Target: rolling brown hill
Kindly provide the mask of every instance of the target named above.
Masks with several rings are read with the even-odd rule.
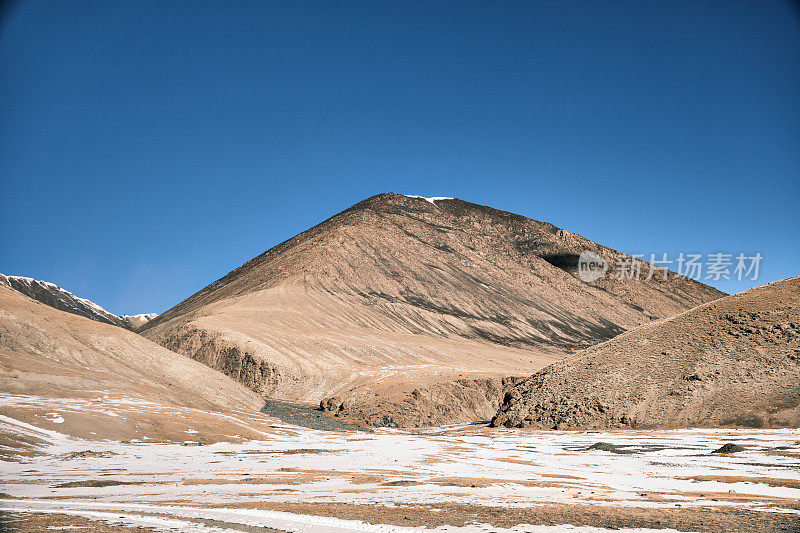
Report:
[[[679,276],[622,282],[609,276],[587,285],[576,278],[577,254],[588,248],[612,261],[619,253],[550,224],[456,199],[426,199],[389,193],[371,197],[258,256],[146,324],[141,333],[168,348],[208,364],[263,394],[278,398],[314,402],[336,395],[336,409],[356,403],[343,400],[370,397],[387,389],[400,399],[422,387],[455,379],[480,380],[530,373],[577,349],[584,348],[661,317],[669,316],[722,296],[719,291]]]
[[[223,439],[230,434],[254,435],[245,424],[239,424],[232,413],[261,418],[258,411],[264,403],[258,395],[227,377],[197,362],[169,351],[131,331],[52,308],[0,284],[0,413],[13,419],[47,429],[85,438],[116,440],[147,437],[153,440],[183,440],[191,437],[184,431],[190,423],[205,440]],[[9,444],[0,427],[0,455]],[[56,409],[59,420],[47,419],[48,410]]]
[[[510,390],[492,422],[493,426],[573,429],[577,428],[719,426],[800,426],[800,277],[794,277],[720,299],[675,316],[646,325],[574,355],[542,370]]]

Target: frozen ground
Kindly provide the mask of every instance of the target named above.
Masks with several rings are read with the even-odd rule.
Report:
[[[201,437],[193,427],[185,427],[186,443],[96,441],[80,439],[37,427],[5,415],[0,417],[0,434],[37,443],[19,456],[6,446],[0,468],[0,508],[5,513],[56,513],[112,523],[144,526],[159,530],[216,531],[258,526],[287,531],[420,531],[450,526],[447,531],[604,531],[597,528],[573,528],[561,523],[513,528],[509,516],[528,516],[532,509],[603,509],[612,514],[633,508],[655,513],[732,512],[769,517],[796,524],[800,508],[800,430],[685,430],[640,432],[541,432],[518,430],[494,430],[477,426],[447,427],[418,433],[382,428],[371,433],[320,431],[274,423],[274,432],[261,439],[194,445]],[[710,453],[728,441],[745,447],[744,451],[729,455]],[[54,421],[65,415],[48,403],[42,411],[43,419]],[[484,526],[485,509],[504,509],[492,526]],[[599,441],[617,445],[616,453],[588,448]],[[2,396],[5,405],[18,405],[22,400]]]

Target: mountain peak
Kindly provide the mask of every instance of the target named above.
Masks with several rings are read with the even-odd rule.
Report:
[[[420,199],[424,200],[436,206],[436,201],[449,200],[456,200],[452,197],[426,197],[415,195],[403,195],[409,198],[413,198]]]
[[[411,208],[427,204],[436,206],[438,202],[448,200],[461,200],[451,197],[427,197],[419,195],[409,195],[393,192],[386,192],[377,194],[367,198],[356,204],[350,208],[368,207],[376,209],[387,206],[394,206],[396,207],[403,206]]]
[[[199,358],[241,380],[260,392],[285,398],[312,401],[390,367],[409,368],[393,374],[484,372],[506,375],[535,370],[548,357],[559,357],[660,317],[669,316],[722,295],[718,291],[686,278],[653,279],[627,283],[611,278],[585,283],[577,276],[577,256],[586,248],[611,259],[619,253],[547,223],[457,199],[425,198],[385,192],[366,199],[252,259],[145,325],[141,333],[169,348]]]

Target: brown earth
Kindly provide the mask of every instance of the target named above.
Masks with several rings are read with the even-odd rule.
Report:
[[[100,520],[94,520],[84,517],[55,513],[38,513],[8,512],[0,511],[0,532],[17,532],[21,533],[42,532],[57,530],[69,530],[73,529],[89,531],[93,533],[133,533],[145,531],[153,531],[153,528],[142,528],[134,526],[126,526],[118,524],[109,524]]]
[[[0,532],[15,532],[24,533],[66,530],[83,530],[95,533],[140,533],[150,531],[165,531],[165,526],[151,527],[139,525],[132,525],[128,526],[120,523],[125,521],[126,514],[121,515],[107,512],[100,512],[101,516],[87,517],[55,512],[40,513],[30,512],[0,512]],[[206,526],[210,528],[220,528],[224,531],[238,531],[252,533],[265,533],[280,532],[281,530],[258,526],[250,526],[197,518],[193,519],[186,519],[180,518],[181,522],[187,526],[196,528]],[[133,515],[149,517],[156,517],[173,518],[168,513],[143,513],[136,510]]]
[[[577,254],[589,248],[612,262],[618,253],[553,225],[455,199],[430,201],[389,193],[369,198],[251,260],[143,326],[142,335],[225,373],[253,390],[275,398],[336,405],[336,412],[364,423],[385,417],[407,425],[487,419],[496,409],[495,388],[501,377],[531,373],[578,349],[612,338],[624,331],[720,297],[722,293],[697,282],[672,275],[646,280],[646,267],[640,280],[620,281],[609,275],[588,285],[577,278]],[[388,402],[379,410],[363,402],[376,392]],[[448,402],[462,395],[472,398],[462,409]],[[435,403],[424,408],[416,399],[415,390]],[[484,388],[482,400],[469,391]],[[454,380],[478,380],[469,385]]]
[[[421,505],[393,506],[311,503],[266,503],[260,504],[214,504],[209,507],[255,508],[364,521],[373,524],[387,524],[409,527],[426,527],[467,526],[476,523],[488,523],[495,527],[512,527],[521,524],[551,526],[570,525],[609,528],[644,528],[727,533],[750,533],[756,531],[777,531],[800,532],[800,521],[795,515],[755,511],[743,509],[708,508],[690,509],[653,509],[630,507],[573,505],[543,505],[524,508],[513,508],[455,505]],[[77,516],[55,513],[15,513],[0,513],[0,530],[15,531],[43,531],[50,526],[70,526],[105,532],[121,532],[151,530],[146,527],[128,527]],[[232,523],[212,520],[182,519],[187,522],[245,531],[278,531],[262,527],[255,528]],[[140,515],[170,517],[167,506],[164,513],[135,512]]]
[[[265,502],[253,503],[211,505],[211,507],[226,507],[268,509],[294,513],[327,516],[374,523],[433,528],[445,526],[465,526],[476,523],[508,528],[522,524],[556,526],[567,524],[613,529],[630,528],[675,529],[681,531],[691,531],[733,533],[749,533],[757,531],[781,531],[800,532],[800,519],[795,515],[757,511],[748,509],[698,508],[659,509],[608,505],[540,505],[517,508],[454,504],[445,504],[390,506],[323,503],[284,503]]]
[[[175,353],[124,329],[54,309],[5,286],[0,286],[0,389],[4,395],[19,395],[21,402],[3,402],[2,414],[39,427],[86,438],[137,438],[144,434],[155,440],[191,438],[183,431],[189,426],[202,433],[205,439],[227,432],[256,436],[230,414],[237,413],[258,425],[258,418],[271,421],[257,412],[264,403],[257,394],[229,378],[197,362]],[[47,410],[57,410],[65,421],[56,422],[45,417]],[[11,447],[27,447],[25,442],[8,442]],[[37,437],[32,434],[27,445],[35,444]],[[12,439],[0,436],[0,441]]]
[[[678,315],[646,325],[556,363],[535,374],[509,391],[492,422],[493,426],[571,429],[576,428],[717,426],[800,427],[800,277],[794,277],[723,298]]]

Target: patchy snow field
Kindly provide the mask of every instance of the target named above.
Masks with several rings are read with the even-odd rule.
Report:
[[[187,426],[185,443],[127,442],[83,440],[0,415],[0,435],[35,442],[36,453],[17,455],[6,445],[0,465],[0,509],[5,513],[56,513],[118,524],[148,527],[158,530],[216,531],[256,526],[288,531],[419,531],[440,528],[455,532],[488,531],[605,531],[595,527],[575,527],[562,524],[503,528],[480,525],[481,517],[448,521],[450,511],[487,507],[524,511],[545,506],[583,506],[664,510],[737,510],[796,519],[800,511],[800,430],[701,430],[593,432],[544,432],[464,426],[417,432],[383,429],[370,433],[323,432],[274,423],[274,433],[259,439],[196,445],[198,430]],[[439,522],[409,523],[416,528],[329,517],[356,515],[336,509],[374,509],[381,507],[394,524],[412,506],[443,517]],[[728,441],[743,446],[746,450],[728,455],[710,453]],[[54,422],[63,416],[48,404],[42,415]],[[588,448],[599,441],[616,445],[615,452]],[[21,402],[5,396],[4,403]]]

